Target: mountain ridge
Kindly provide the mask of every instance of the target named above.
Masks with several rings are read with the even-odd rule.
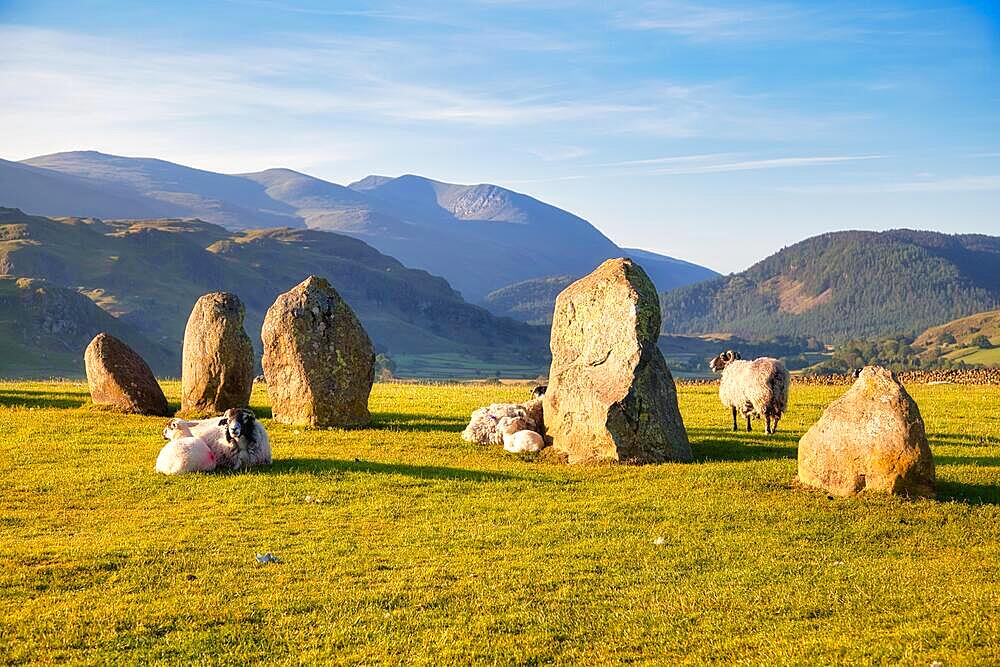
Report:
[[[107,218],[198,218],[233,230],[282,226],[318,229],[346,234],[363,240],[407,265],[443,276],[470,301],[478,301],[492,291],[522,280],[560,274],[583,275],[608,258],[628,254],[586,220],[528,195],[490,184],[457,185],[410,174],[394,177],[370,175],[345,187],[291,169],[279,168],[244,174],[221,174],[152,158],[121,157],[92,151],[71,151],[0,164],[0,204],[15,203],[29,213],[52,216],[89,216]],[[73,187],[89,189],[91,200],[100,188],[125,199],[74,207],[72,198],[55,196],[71,184],[44,181],[45,173],[75,178]],[[649,260],[649,275],[662,290],[691,282],[686,265]],[[34,168],[31,187],[9,187],[12,165]]]

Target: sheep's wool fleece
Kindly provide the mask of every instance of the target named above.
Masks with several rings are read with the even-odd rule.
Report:
[[[472,413],[469,423],[462,434],[462,439],[468,442],[484,445],[499,445],[503,443],[503,433],[500,427],[506,425],[511,420],[522,420],[522,424],[529,429],[538,428],[537,424],[529,415],[527,404],[516,404],[505,403],[489,405],[476,410]],[[531,405],[531,411],[537,411],[537,406]],[[530,401],[533,405],[536,401]]]
[[[181,410],[186,413],[213,414],[223,412],[230,408],[247,406],[252,391],[254,354],[251,341],[244,329],[245,307],[236,295],[224,292],[214,292],[201,296],[193,307],[186,326],[183,345],[183,361]]]
[[[798,450],[798,478],[803,484],[824,489],[833,495],[848,496],[866,490],[905,495],[933,497],[935,493],[935,466],[926,438],[924,424],[918,407],[890,370],[879,367],[866,367],[850,389],[839,399],[830,404],[819,419],[800,440]]]
[[[319,427],[367,425],[370,421],[368,401],[374,379],[374,353],[370,338],[353,312],[326,279],[311,276],[291,290],[279,296],[266,314],[262,330],[263,364],[274,419],[281,423]]]
[[[741,413],[762,416],[768,413],[768,405],[774,403],[772,413],[783,414],[787,407],[789,380],[787,371],[778,359],[763,357],[751,361],[743,360],[732,361],[724,368],[719,388],[720,401],[725,407],[735,406]],[[773,388],[772,378],[779,373],[784,374],[784,379],[779,385],[781,393],[777,395]]]
[[[607,260],[592,273],[570,285],[557,297],[550,341],[552,360],[547,391],[543,397],[546,436],[551,438],[554,449],[566,454],[570,464],[610,460],[631,463],[649,463],[670,460],[689,461],[693,457],[679,408],[673,378],[657,345],[661,320],[659,301],[653,284],[639,265],[626,258]]]
[[[89,343],[84,356],[87,379],[93,403],[120,412],[145,415],[164,416],[168,414],[167,400],[152,371],[141,356],[120,340],[106,333],[100,333]]]

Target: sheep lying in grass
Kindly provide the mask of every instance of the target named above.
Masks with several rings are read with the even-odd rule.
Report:
[[[739,353],[729,350],[715,357],[710,363],[711,370],[722,373],[718,395],[723,405],[732,408],[733,431],[738,430],[737,411],[746,417],[746,431],[751,432],[751,416],[765,419],[766,434],[776,433],[778,422],[787,408],[790,379],[789,372],[779,360],[767,357],[758,358],[752,361],[741,360]]]
[[[156,460],[155,471],[167,475],[195,472],[205,472],[214,470],[217,464],[215,455],[202,438],[193,436],[189,428],[179,425],[171,431],[173,436],[161,450]]]
[[[259,465],[270,464],[272,460],[268,434],[252,412],[247,408],[229,409],[224,415],[202,420],[192,420],[174,419],[169,422],[163,433],[165,439],[170,440],[180,437],[187,433],[204,441],[215,457],[217,466],[225,468],[238,469]]]
[[[478,409],[472,413],[469,424],[462,434],[462,440],[483,445],[503,445],[507,451],[537,451],[537,449],[508,449],[508,441],[510,447],[536,447],[538,441],[526,435],[518,437],[516,445],[514,436],[523,431],[533,432],[540,437],[543,426],[542,399],[532,399],[522,404],[493,404]]]

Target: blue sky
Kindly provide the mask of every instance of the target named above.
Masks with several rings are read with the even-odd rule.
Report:
[[[492,182],[536,196],[587,218],[615,241],[699,262],[724,272],[736,271],[801,238],[834,229],[907,227],[1000,234],[1000,17],[996,2],[592,2],[506,0],[360,3],[281,0],[171,2],[0,0],[0,158],[17,159],[64,150],[89,149],[134,156],[151,156],[231,174],[283,165],[343,184],[371,174],[415,173],[455,183]]]

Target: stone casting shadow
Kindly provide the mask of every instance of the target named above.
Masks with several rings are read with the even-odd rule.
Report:
[[[481,471],[440,466],[427,466],[377,462],[373,461],[308,458],[277,459],[272,465],[252,469],[244,474],[275,475],[287,475],[305,472],[312,473],[359,473],[401,475],[421,479],[454,480],[478,482],[508,481],[512,480],[538,481],[531,478],[490,471]]]
[[[1000,486],[983,484],[973,484],[958,482],[937,480],[937,501],[953,501],[960,502],[970,505],[1000,505]]]

